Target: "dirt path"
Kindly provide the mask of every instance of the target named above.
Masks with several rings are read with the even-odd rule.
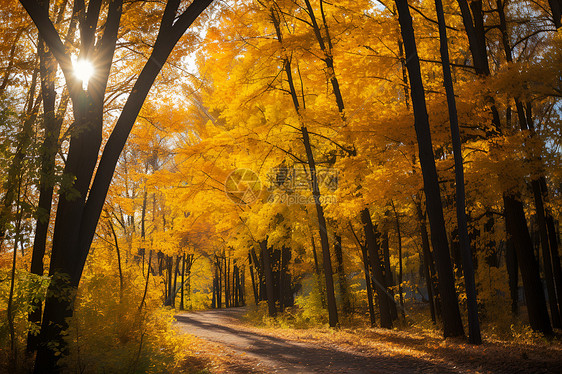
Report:
[[[460,369],[453,364],[442,360],[435,360],[425,357],[413,357],[386,350],[376,352],[348,346],[341,346],[325,341],[304,342],[272,335],[265,330],[243,326],[238,319],[245,313],[243,308],[217,310],[178,314],[176,318],[182,331],[220,345],[220,351],[228,353],[230,357],[240,359],[243,364],[227,372],[285,373],[289,374],[326,373],[375,373],[379,374],[394,373],[460,373],[469,372]]]

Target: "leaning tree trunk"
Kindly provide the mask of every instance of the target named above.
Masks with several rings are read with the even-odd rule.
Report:
[[[435,163],[423,84],[411,17],[407,0],[396,0],[402,37],[405,49],[411,88],[410,90],[415,120],[415,127],[418,144],[420,161],[424,183],[424,187],[431,232],[431,239],[435,253],[439,283],[445,337],[463,336],[464,332],[456,293],[446,233],[436,167]]]
[[[75,178],[72,191],[63,188],[59,194],[59,200],[54,230],[50,270],[51,280],[45,306],[40,336],[41,343],[37,351],[34,373],[59,372],[58,359],[67,352],[62,333],[73,310],[75,293],[78,286],[118,159],[149,90],[175,45],[193,22],[212,0],[195,0],[182,12],[178,15],[179,2],[171,1],[167,3],[151,55],[137,79],[109,138],[105,144],[99,164],[97,162],[102,142],[104,96],[113,60],[121,17],[123,0],[117,0],[109,2],[101,37],[96,39],[96,32],[103,1],[89,2],[86,14],[81,19],[81,53],[95,59],[98,64],[98,73],[91,78],[87,90],[82,89],[82,83],[73,75],[71,58],[60,39],[59,35],[49,18],[48,9],[35,0],[19,0],[31,17],[45,43],[56,58],[64,75],[73,105],[75,119],[64,173]],[[69,296],[60,299],[61,291]],[[58,347],[56,353],[51,347]]]
[[[366,241],[369,260],[372,272],[372,283],[377,293],[381,323],[381,327],[390,329],[392,326],[392,319],[390,303],[395,301],[390,299],[390,295],[387,291],[383,271],[382,264],[380,260],[380,248],[375,235],[375,230],[372,223],[369,210],[366,208],[361,211],[361,220],[363,225]]]
[[[532,244],[524,214],[523,204],[519,197],[506,194],[503,195],[506,220],[506,224],[512,231],[512,242],[516,252],[517,260],[521,272],[530,325],[533,330],[540,331],[547,335],[552,335],[552,329],[549,317],[542,283],[540,279],[539,268],[536,259],[532,250]]]
[[[321,196],[318,183],[316,166],[308,131],[304,123],[301,123],[301,131],[303,143],[307,157],[307,161],[310,172],[312,188],[312,193],[317,214],[318,225],[321,244],[327,302],[329,317],[329,323],[330,327],[335,327],[338,323],[338,317],[333,278],[333,274],[326,221],[323,208],[321,202]],[[295,111],[300,119],[300,106],[292,75],[291,64],[289,58],[284,57],[283,62],[285,73],[286,73],[292,100]],[[272,10],[271,14],[277,37],[279,44],[283,42],[279,20],[276,12]]]

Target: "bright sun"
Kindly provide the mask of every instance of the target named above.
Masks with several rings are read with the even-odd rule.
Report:
[[[79,60],[74,63],[74,73],[77,78],[82,81],[83,87],[85,89],[87,88],[88,82],[92,75],[93,75],[94,71],[93,65],[89,61],[85,60]]]

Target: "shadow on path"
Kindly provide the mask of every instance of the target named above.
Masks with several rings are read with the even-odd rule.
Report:
[[[463,372],[444,362],[433,362],[425,359],[385,352],[369,353],[326,345],[299,342],[270,336],[246,330],[242,327],[232,323],[232,319],[237,314],[224,315],[216,311],[175,315],[182,331],[225,346],[238,354],[241,354],[253,361],[252,366],[267,373],[379,373],[456,373]]]

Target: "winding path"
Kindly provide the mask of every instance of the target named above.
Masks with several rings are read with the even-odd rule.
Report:
[[[325,342],[306,343],[270,335],[264,330],[245,327],[239,321],[245,311],[244,307],[227,309],[177,314],[176,319],[181,331],[218,344],[220,348],[230,352],[234,356],[243,358],[246,369],[234,372],[278,373],[286,374],[333,373],[365,374],[370,373],[384,374],[397,373],[465,373],[449,363],[394,354],[387,352],[368,352],[350,348],[344,348]]]

